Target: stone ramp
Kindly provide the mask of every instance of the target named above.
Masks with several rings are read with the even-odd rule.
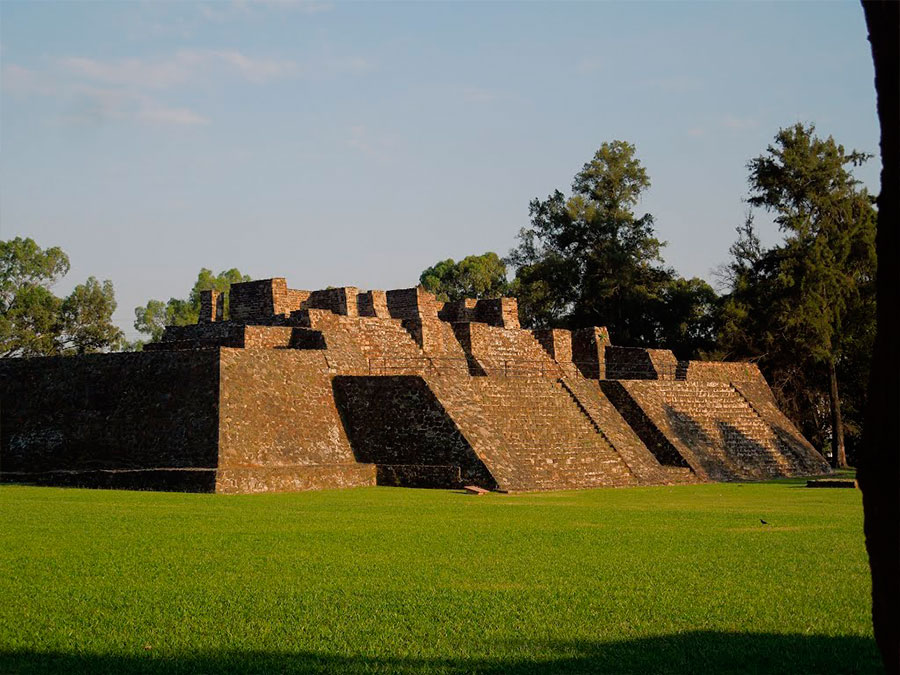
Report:
[[[809,463],[796,461],[795,453],[785,452],[784,445],[771,425],[732,384],[723,382],[655,381],[623,381],[603,384],[604,390],[619,390],[612,398],[630,424],[649,437],[655,432],[646,428],[648,423],[654,427],[659,447],[656,453],[676,451],[699,476],[715,480],[744,480],[807,474]]]
[[[636,485],[639,481],[628,465],[558,380],[552,378],[491,376],[475,377],[445,375],[426,377],[429,386],[458,429],[487,468],[500,490],[521,491]]]
[[[604,394],[648,450],[662,466],[674,469],[693,471],[700,479],[708,479],[707,474],[697,462],[689,464],[686,458],[693,457],[691,449],[675,434],[667,436],[633,398],[620,381],[599,380],[598,384]]]
[[[778,449],[793,467],[795,474],[810,475],[830,473],[831,469],[826,460],[802,434],[779,408],[769,387],[763,382],[756,381],[740,382],[736,381],[731,384],[745,399],[771,428],[775,436]]]
[[[575,377],[561,378],[561,383],[591,419],[598,430],[622,458],[638,481],[643,484],[660,485],[697,482],[698,478],[685,462],[674,464],[662,464],[625,420],[600,387],[598,381]]]

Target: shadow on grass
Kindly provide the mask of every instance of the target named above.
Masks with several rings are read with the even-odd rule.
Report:
[[[145,674],[182,673],[486,673],[491,675],[537,673],[873,673],[882,672],[874,640],[861,637],[732,633],[699,631],[610,643],[556,642],[543,645],[547,656],[539,659],[508,657],[462,657],[432,658],[327,654],[306,652],[284,653],[227,650],[163,656],[148,652],[133,655],[52,653],[10,650],[0,651],[0,673],[28,674],[37,673],[141,673]],[[530,643],[512,652],[541,646]]]

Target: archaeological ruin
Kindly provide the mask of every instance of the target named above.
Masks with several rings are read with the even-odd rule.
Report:
[[[515,298],[439,302],[422,288],[361,292],[353,286],[308,292],[288,288],[283,277],[232,285],[227,319],[223,294],[205,292],[197,325],[168,327],[162,339],[138,352],[62,357],[0,360],[0,480],[5,482],[138,489],[240,493],[381,485],[452,488],[473,485],[500,492],[743,480],[828,473],[827,463],[780,410],[761,372],[752,364],[677,360],[670,351],[619,346],[603,327],[533,331],[520,328]]]

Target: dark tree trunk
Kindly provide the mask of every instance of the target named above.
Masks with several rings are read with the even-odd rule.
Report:
[[[832,451],[832,463],[835,468],[847,468],[847,464],[844,439],[844,431],[842,421],[840,400],[839,396],[836,369],[833,357],[829,357],[828,361],[829,375],[829,396],[831,413],[832,431],[831,445]]]
[[[877,332],[873,355],[868,395],[868,406],[858,476],[863,493],[865,535],[871,570],[874,633],[888,673],[900,673],[900,354],[900,322],[897,317],[900,304],[900,150],[900,24],[900,2],[880,0],[863,2],[875,68],[875,79],[881,135],[882,169],[876,244],[878,260],[876,284],[877,310]]]

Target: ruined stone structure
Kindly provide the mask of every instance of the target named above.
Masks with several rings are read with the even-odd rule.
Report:
[[[224,320],[224,299],[216,292],[204,292],[199,324],[168,327],[161,342],[146,345],[144,352],[0,361],[0,480],[52,484],[239,493],[375,485],[457,488],[466,485],[509,491],[665,484],[717,480],[744,480],[827,473],[825,461],[781,412],[756,366],[740,363],[680,362],[670,351],[613,346],[605,328],[528,331],[519,327],[516,301],[510,298],[442,303],[421,288],[361,292],[352,286],[311,292],[289,289],[282,277],[232,285],[229,320]]]

